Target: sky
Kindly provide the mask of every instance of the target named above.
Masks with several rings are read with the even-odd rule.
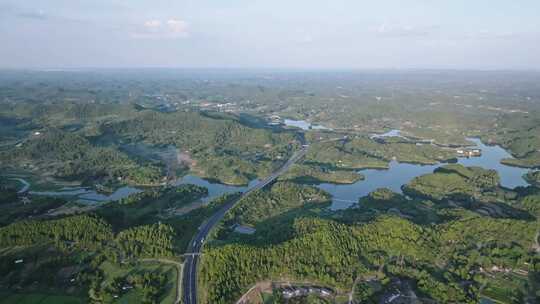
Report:
[[[540,70],[540,0],[381,0],[375,1],[353,0],[176,0],[172,1],[160,0],[0,0],[0,68],[139,68],[143,67],[198,68],[363,69],[473,69]]]

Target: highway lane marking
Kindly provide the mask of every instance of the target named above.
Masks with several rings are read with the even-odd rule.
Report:
[[[196,262],[197,256],[201,254],[202,249],[202,245],[200,242],[208,235],[210,231],[223,217],[223,216],[239,202],[250,194],[263,188],[272,182],[289,169],[289,167],[295,163],[307,153],[307,147],[304,148],[294,154],[282,167],[258,184],[241,194],[239,198],[229,204],[224,206],[205,223],[199,228],[199,232],[195,238],[192,241],[190,245],[193,254],[188,257],[188,260],[190,260],[188,274],[190,280],[188,281],[189,291],[186,287],[187,296],[184,298],[189,302],[184,304],[196,304],[196,268],[197,264]]]

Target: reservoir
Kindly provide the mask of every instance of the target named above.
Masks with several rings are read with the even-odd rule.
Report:
[[[84,187],[64,188],[59,191],[30,191],[29,193],[33,195],[37,195],[52,196],[69,198],[70,197],[75,197],[77,202],[85,204],[93,204],[105,202],[118,200],[133,194],[138,193],[143,191],[133,187],[125,186],[115,190],[113,193],[108,195],[99,193],[89,188]]]
[[[201,200],[206,203],[224,194],[238,192],[243,192],[257,184],[259,180],[253,179],[255,180],[250,181],[248,186],[237,186],[227,185],[219,183],[213,183],[199,177],[191,175],[186,175],[177,182],[176,185],[187,184],[193,184],[204,187],[208,188],[208,196],[207,196]]]
[[[379,188],[385,187],[401,194],[401,186],[408,183],[414,178],[418,176],[431,173],[437,168],[445,164],[441,163],[434,165],[423,165],[404,163],[400,163],[396,161],[390,161],[388,169],[365,169],[357,171],[363,175],[365,179],[352,184],[336,184],[324,183],[316,186],[324,190],[333,196],[332,210],[348,208],[355,203],[362,197]],[[482,157],[458,158],[458,163],[467,166],[477,166],[487,169],[493,169],[498,172],[502,186],[512,189],[519,186],[529,186],[522,176],[529,171],[523,168],[509,166],[499,163],[503,159],[513,157],[500,146],[487,146],[478,139],[474,138],[468,138],[476,147],[482,150]],[[142,191],[136,188],[126,186],[118,189],[110,195],[101,194],[91,189],[82,187],[74,188],[65,188],[59,191],[48,191],[38,192],[30,191],[31,194],[70,197],[75,197],[79,203],[92,204],[117,200]],[[257,184],[258,180],[254,179],[246,186],[237,186],[214,183],[193,175],[187,175],[177,181],[174,185],[193,184],[208,188],[209,195],[202,199],[203,203],[207,203],[215,198],[227,193],[243,192]],[[312,125],[305,121],[284,120],[286,124],[304,129]],[[399,131],[391,131],[380,136],[399,136]]]
[[[286,126],[299,128],[303,130],[308,130],[312,129],[317,130],[330,130],[330,128],[325,127],[321,125],[317,125],[311,124],[311,123],[304,120],[298,120],[284,119],[284,123]]]
[[[59,191],[30,191],[30,194],[36,195],[53,196],[69,198],[71,197],[76,198],[77,202],[85,204],[93,204],[119,200],[133,194],[144,191],[135,187],[124,186],[109,195],[99,193],[94,190],[84,187],[64,188]],[[208,195],[202,199],[202,203],[207,203],[216,198],[224,194],[245,191],[259,182],[256,179],[251,181],[248,186],[235,186],[218,183],[214,183],[193,175],[187,175],[175,182],[175,185],[189,184],[193,184],[204,187],[208,189]]]
[[[358,172],[365,176],[365,180],[359,181],[353,184],[341,185],[324,183],[317,186],[333,195],[333,202],[331,209],[335,210],[348,208],[361,197],[366,195],[378,188],[386,187],[398,193],[402,193],[401,186],[408,183],[414,178],[418,176],[431,173],[437,168],[444,165],[443,163],[432,165],[423,165],[403,163],[391,161],[388,169],[369,169],[359,170]],[[497,171],[500,177],[502,186],[513,189],[518,186],[529,186],[522,176],[527,173],[528,169],[504,165],[499,162],[505,158],[513,158],[509,153],[499,146],[488,146],[482,143],[479,139],[473,138],[468,138],[468,140],[474,143],[476,147],[482,149],[482,156],[478,157],[464,158],[458,158],[458,163],[467,166],[477,166],[487,169],[493,169]]]

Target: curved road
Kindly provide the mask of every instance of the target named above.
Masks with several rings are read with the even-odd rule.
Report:
[[[21,183],[23,186],[19,191],[18,189],[17,194],[23,194],[27,192],[30,187],[30,184],[25,180],[21,178],[12,178],[12,180],[15,180]]]
[[[171,264],[175,266],[177,273],[177,283],[175,299],[174,304],[180,304],[181,302],[181,293],[182,285],[181,287],[182,275],[182,270],[183,266],[180,262],[168,259],[160,258],[143,258],[145,259],[140,259],[140,262],[155,262],[167,264]]]
[[[183,274],[183,304],[197,304],[197,270],[199,254],[201,254],[203,242],[213,227],[224,217],[225,213],[229,210],[239,201],[253,192],[263,188],[288,170],[288,168],[302,158],[306,154],[308,146],[304,145],[302,149],[295,153],[284,165],[271,175],[246,191],[237,199],[226,204],[217,212],[201,225],[196,235],[189,244],[184,265]]]

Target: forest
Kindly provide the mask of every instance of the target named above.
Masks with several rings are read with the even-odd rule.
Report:
[[[179,112],[163,114],[165,113],[144,111],[135,118],[108,125],[103,127],[103,133],[123,140],[148,142],[154,145],[174,145],[187,152],[196,162],[195,168],[190,168],[204,177],[218,180],[227,184],[243,185],[248,183],[251,179],[269,174],[274,167],[273,161],[287,158],[293,148],[294,136],[286,133],[273,133],[267,130],[249,128],[239,123],[235,117],[228,115],[223,115],[216,117],[209,117],[203,114]]]
[[[354,303],[380,303],[396,292],[411,294],[428,303],[476,303],[485,299],[500,303],[532,303],[540,298],[539,217],[540,86],[536,75],[527,73],[427,71],[409,72],[330,72],[326,73],[254,71],[233,73],[212,71],[144,71],[130,72],[120,71],[0,71],[0,272],[0,294],[7,299],[58,296],[94,303],[174,303],[179,266],[189,243],[201,225],[222,208],[240,198],[239,188],[269,176],[303,146],[309,153],[275,181],[241,199],[205,238],[197,276],[201,303],[234,303],[257,282],[286,282],[332,289],[332,297],[307,296],[290,299],[288,303],[348,303],[350,293]],[[319,188],[321,183],[366,185],[371,181],[359,169],[387,169],[395,162],[423,165],[443,165],[433,172],[412,179],[400,188],[377,188],[345,210],[333,209],[332,196]],[[499,145],[511,154],[503,164],[530,169],[525,176],[530,185],[510,189],[501,186],[497,171],[455,164],[458,150],[471,145],[470,137],[479,138],[485,145]],[[58,197],[34,194],[41,191],[92,191],[104,197],[129,184],[140,192],[117,200],[83,201],[77,195]],[[179,183],[185,174],[203,178],[208,188]],[[265,303],[283,303],[282,289],[274,288]],[[299,128],[284,125],[287,118],[323,127]],[[213,199],[215,188],[230,189]],[[30,183],[29,191],[20,191],[24,186],[20,178]]]
[[[80,180],[84,183],[95,183],[112,184],[122,181],[131,184],[142,184],[155,185],[160,182],[161,168],[148,164],[139,164],[123,153],[113,148],[101,147],[91,144],[85,137],[56,129],[47,129],[39,132],[27,140],[17,145],[14,150],[10,150],[0,153],[0,160],[2,165],[15,167],[20,166],[26,167],[61,178],[72,180]]]
[[[348,226],[318,219],[297,219],[294,224],[295,238],[275,246],[262,247],[234,244],[208,248],[208,252],[203,261],[201,281],[208,291],[205,301],[211,303],[229,303],[257,281],[270,278],[279,281],[290,279],[314,282],[346,289],[358,276],[381,269],[388,275],[408,277],[417,281],[418,291],[427,297],[442,303],[457,301],[462,303],[478,301],[477,289],[482,283],[480,269],[498,265],[521,268],[528,263],[534,262],[534,256],[528,252],[528,246],[538,228],[521,221],[501,221],[469,215],[456,222],[432,227],[423,227],[397,217],[380,217],[373,221],[359,226]],[[473,239],[486,245],[481,249],[469,246]],[[461,282],[471,280],[475,282],[466,289],[462,288]],[[519,243],[509,242],[500,231]],[[469,231],[468,225],[474,225],[475,231]],[[476,259],[479,254],[485,257],[481,260]],[[447,265],[442,268],[435,265]]]
[[[497,297],[518,302],[527,297],[537,297],[539,260],[533,248],[540,224],[537,219],[540,202],[537,189],[532,187],[517,193],[502,189],[498,185],[499,178],[496,172],[474,167],[464,167],[460,165],[448,165],[437,169],[433,173],[416,178],[403,188],[410,199],[386,189],[380,189],[361,199],[358,205],[347,210],[332,212],[321,212],[298,205],[290,205],[285,209],[267,208],[276,204],[271,198],[278,184],[250,199],[250,205],[260,212],[254,217],[250,208],[239,205],[214,235],[215,240],[206,246],[199,282],[204,287],[201,293],[205,303],[231,303],[254,284],[263,280],[308,282],[347,291],[354,285],[366,289],[364,278],[379,277],[377,290],[368,289],[357,294],[357,301],[373,301],[384,294],[384,290],[391,289],[397,278],[409,280],[418,297],[440,303],[476,303],[481,298],[497,291]],[[226,228],[234,221],[253,224],[255,217],[272,228],[272,233],[255,224],[257,231],[253,235],[240,237]],[[500,214],[482,213],[483,204],[493,204],[496,199],[503,201]],[[515,273],[516,279],[500,277],[498,268]],[[517,284],[515,289],[504,289],[500,284]],[[266,208],[257,207],[259,201],[265,202]],[[286,196],[281,198],[284,203],[288,201]],[[259,213],[266,209],[266,215]]]
[[[163,224],[144,225],[126,229],[114,234],[110,225],[101,218],[90,215],[78,215],[55,220],[41,221],[22,221],[0,228],[0,248],[19,246],[32,246],[50,243],[59,248],[68,250],[69,248],[84,249],[98,251],[108,247],[116,248],[121,256],[140,256],[155,257],[172,255],[172,240],[174,233],[171,227]]]

